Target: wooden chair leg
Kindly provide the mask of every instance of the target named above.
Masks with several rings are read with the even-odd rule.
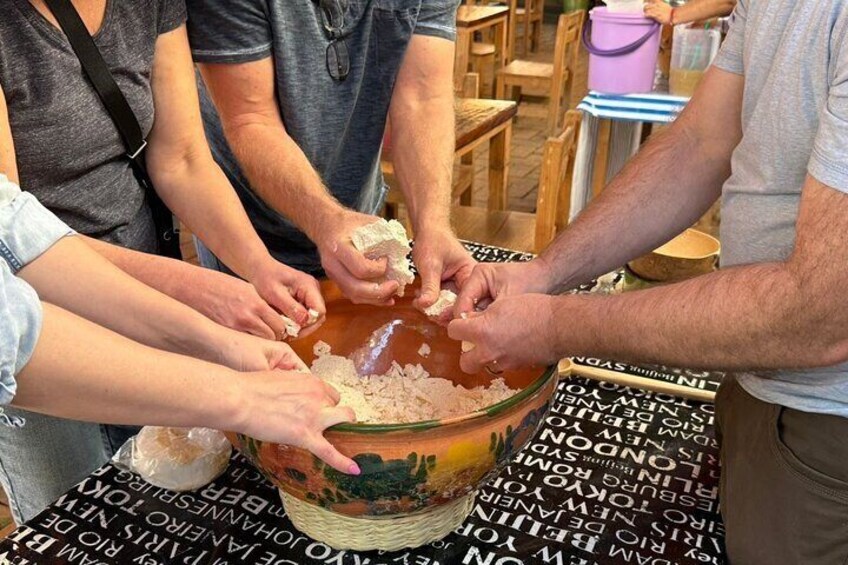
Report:
[[[537,25],[536,21],[531,21],[530,26],[529,34],[529,38],[530,52],[532,53],[536,53],[538,48],[536,37],[536,33]]]
[[[535,22],[534,31],[534,52],[537,52],[541,47],[542,20],[540,19]]]
[[[505,100],[505,91],[506,87],[505,83],[505,79],[503,75],[497,75],[495,81],[495,98],[501,100]]]
[[[471,177],[471,186],[460,195],[460,205],[467,206],[471,206],[473,202],[474,174]],[[462,165],[471,166],[473,172],[474,160],[473,151],[471,151],[461,157],[460,161]]]

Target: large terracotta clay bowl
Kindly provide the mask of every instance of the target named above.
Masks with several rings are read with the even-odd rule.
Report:
[[[475,490],[499,472],[532,437],[548,412],[557,382],[557,372],[553,367],[507,372],[501,375],[509,386],[521,391],[505,401],[470,414],[445,420],[383,425],[349,424],[334,426],[325,435],[342,453],[355,459],[363,471],[359,477],[340,474],[303,449],[258,441],[241,435],[231,435],[231,441],[274,484],[281,489],[289,517],[305,532],[336,547],[359,549],[393,549],[420,544],[441,537],[460,524],[470,510]],[[353,358],[361,375],[385,372],[393,359],[401,363],[419,363],[431,373],[466,387],[486,385],[495,377],[486,372],[470,375],[460,371],[461,345],[448,337],[446,329],[429,320],[412,306],[412,289],[391,308],[355,305],[343,297],[334,284],[323,284],[328,310],[327,320],[319,330],[290,344],[309,365],[314,358],[313,347],[319,339],[331,345],[333,353]],[[392,519],[411,521],[413,534],[395,526],[387,528],[389,540],[379,541],[378,527],[390,525]],[[418,352],[423,343],[430,344],[431,354],[424,359]],[[413,533],[426,527],[433,531],[417,539]],[[337,538],[361,527],[365,529],[343,540]],[[306,523],[310,520],[320,520],[324,526]],[[301,515],[312,514],[308,520]]]

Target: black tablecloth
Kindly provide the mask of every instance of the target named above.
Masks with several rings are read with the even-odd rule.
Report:
[[[286,517],[276,491],[240,456],[235,454],[227,472],[213,483],[193,493],[176,494],[153,486],[109,464],[98,470],[29,523],[0,543],[0,563],[221,564],[247,563],[269,565],[345,564],[368,565],[506,565],[523,564],[580,565],[621,563],[651,565],[722,563],[723,528],[718,512],[718,452],[713,432],[714,406],[577,378],[561,382],[551,413],[536,438],[503,473],[480,491],[472,514],[460,528],[441,541],[411,551],[354,553],[334,550],[297,532]],[[480,246],[470,246],[478,260],[523,260],[529,256]],[[684,371],[636,368],[655,375],[637,374],[688,383],[697,376]],[[706,388],[713,388],[718,380],[709,377]],[[615,369],[634,369],[620,364]]]

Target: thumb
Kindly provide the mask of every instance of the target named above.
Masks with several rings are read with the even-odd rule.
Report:
[[[424,263],[420,269],[422,284],[418,301],[420,307],[427,308],[437,301],[441,288],[442,266],[440,262],[433,261]]]

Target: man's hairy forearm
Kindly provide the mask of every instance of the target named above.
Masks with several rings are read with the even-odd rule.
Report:
[[[785,263],[764,263],[724,270],[677,284],[608,297],[571,295],[556,298],[554,318],[559,349],[563,355],[587,355],[622,359],[627,361],[724,370],[771,370],[830,366],[845,361],[848,318],[841,308],[834,308],[827,296],[824,282]]]
[[[625,167],[596,200],[542,253],[540,259],[548,268],[551,291],[567,290],[614,269],[664,243],[694,223],[719,196],[722,184],[730,174],[729,155],[722,151],[713,154],[681,125],[676,125],[652,139]]]
[[[414,229],[418,232],[425,226],[434,226],[440,229],[449,224],[451,197],[451,186],[455,139],[453,133],[455,128],[454,121],[453,96],[451,91],[450,96],[441,96],[412,101],[393,102],[391,125],[392,141],[392,161],[409,210]]]
[[[323,224],[328,216],[343,213],[344,209],[332,196],[302,150],[287,134],[280,123],[266,123],[260,120],[226,127],[226,135],[236,157],[251,185],[264,202],[289,219],[314,241],[320,236]],[[263,147],[260,152],[255,147]]]

